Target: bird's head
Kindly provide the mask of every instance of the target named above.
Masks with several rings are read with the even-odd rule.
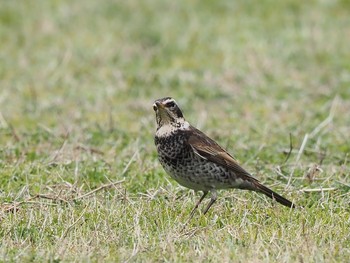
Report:
[[[182,113],[176,102],[173,98],[169,97],[165,97],[165,98],[158,99],[154,102],[153,107],[154,110],[156,114],[156,120],[158,128],[159,128],[164,125],[171,125],[176,127],[180,127],[183,122],[184,124],[184,118]]]

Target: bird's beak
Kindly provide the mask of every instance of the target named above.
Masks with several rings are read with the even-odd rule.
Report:
[[[159,110],[160,109],[164,109],[165,108],[163,104],[158,101],[155,102],[155,103]]]

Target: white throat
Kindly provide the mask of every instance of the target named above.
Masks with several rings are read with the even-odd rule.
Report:
[[[183,119],[181,120],[175,124],[168,123],[164,124],[160,127],[157,129],[156,134],[157,137],[166,137],[178,130],[188,130],[190,126],[190,124],[186,121]]]

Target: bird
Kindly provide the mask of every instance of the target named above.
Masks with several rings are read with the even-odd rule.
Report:
[[[296,208],[295,204],[270,189],[262,184],[240,165],[236,159],[216,142],[201,131],[186,121],[180,108],[174,99],[170,97],[166,97],[154,100],[153,109],[155,111],[156,123],[156,130],[154,138],[155,145],[158,153],[158,159],[165,171],[176,181],[184,187],[203,192],[199,200],[191,211],[190,217],[191,219],[196,210],[210,191],[211,198],[208,204],[203,211],[205,215],[217,199],[217,190],[236,188],[244,190],[249,190],[261,193],[283,205],[290,208]]]

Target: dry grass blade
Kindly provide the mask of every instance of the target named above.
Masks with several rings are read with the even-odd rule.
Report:
[[[57,194],[37,194],[29,197],[22,201],[10,203],[5,203],[1,205],[1,212],[2,216],[6,214],[6,213],[18,211],[19,207],[23,205],[28,204],[51,205],[50,203],[46,203],[36,202],[32,201],[35,199],[45,199],[50,200],[54,202],[63,202],[68,204],[69,202],[79,200],[90,196],[102,190],[107,189],[111,187],[114,187],[119,184],[124,183],[125,179],[117,181],[102,185],[95,189],[91,191],[81,195],[74,197],[73,196],[67,197],[65,196],[63,191],[60,190]]]
[[[122,183],[126,180],[124,179],[119,181],[106,184],[103,185],[87,193],[72,199],[73,200],[75,201],[80,199],[85,198],[97,192],[107,188],[114,187],[114,186]]]
[[[292,135],[290,132],[289,136],[290,142],[290,147],[288,152],[287,153],[286,159],[285,159],[284,163],[286,163],[290,157],[291,154],[293,150],[293,148]]]
[[[334,187],[330,187],[328,188],[305,188],[300,190],[303,192],[317,192],[332,191],[336,190],[338,189]]]
[[[82,219],[85,214],[87,209],[88,209],[88,206],[86,206],[80,215],[71,225],[66,228],[66,229],[62,234],[60,239],[62,240],[62,239],[66,237],[70,230]]]
[[[329,114],[325,120],[323,121],[317,126],[314,129],[310,134],[310,138],[312,138],[315,136],[323,129],[333,121],[334,116],[339,100],[337,95],[333,100],[332,103],[331,108]]]
[[[292,171],[291,171],[290,175],[288,179],[287,187],[289,187],[291,183],[296,166],[297,165],[304,150],[309,136],[308,134],[305,134],[302,144],[299,150],[298,154],[296,158],[295,164]]]

